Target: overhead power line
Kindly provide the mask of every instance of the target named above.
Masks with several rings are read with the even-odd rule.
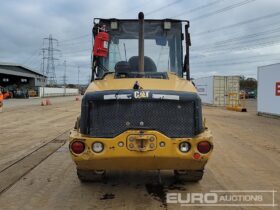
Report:
[[[26,59],[23,63],[23,65],[28,65],[34,61],[34,58],[36,55],[39,56],[39,51],[41,50],[37,49],[37,50],[33,52],[35,53],[30,54],[32,55],[27,58],[29,59]]]
[[[204,9],[208,7],[212,6],[219,3],[223,1],[226,1],[224,0],[219,0],[206,4],[193,8],[189,10],[185,10],[185,11],[174,16],[169,17],[172,18],[174,18],[179,17],[183,15],[189,15],[191,13],[195,12],[199,10]]]
[[[208,63],[212,63],[219,62],[219,60],[215,59],[216,60],[211,60],[207,61],[203,61],[212,57],[212,58],[218,54],[213,54],[214,55],[213,57],[211,53],[206,56],[198,57],[192,56],[191,59],[192,64]],[[250,56],[242,54],[240,54],[238,60],[246,60],[254,58],[259,58],[257,59],[268,57],[273,57],[277,56],[280,57],[280,54],[278,53],[272,53],[268,54],[262,54]],[[232,58],[224,60],[223,58],[223,61],[232,61]],[[197,61],[200,60],[199,62]],[[229,54],[228,56],[230,56]],[[241,56],[243,57],[240,57]]]
[[[84,38],[89,37],[92,35],[90,34],[83,34],[85,35],[78,36],[73,38],[60,41],[60,43],[69,42],[75,40],[81,39]]]
[[[210,49],[204,52],[205,53],[209,53],[209,51],[212,55],[217,54],[215,55],[223,54],[227,52],[228,53],[232,51],[245,51],[255,49],[259,49],[264,48],[270,46],[275,46],[280,45],[280,39],[277,39],[279,40],[265,42],[261,43],[256,43],[252,46],[239,46],[231,47],[220,49]]]
[[[278,28],[266,30],[260,32],[242,36],[235,37],[233,38],[220,41],[209,44],[199,45],[201,46],[196,46],[194,49],[198,50],[199,49],[205,50],[210,49],[216,49],[224,47],[231,46],[229,45],[235,46],[238,44],[243,44],[245,41],[245,44],[248,44],[249,42],[253,42],[257,41],[266,40],[266,41],[272,38],[278,38],[280,34],[277,34],[278,33],[280,32],[280,27],[278,27]],[[278,35],[274,36],[276,35],[271,36],[272,34],[276,34],[275,33]],[[258,39],[253,39],[253,38],[257,38]]]
[[[145,16],[147,16],[158,12],[163,10],[164,9],[172,7],[171,6],[176,4],[182,1],[183,0],[178,0],[174,1],[165,5],[162,6],[158,8],[145,13]]]
[[[263,31],[261,32],[248,35],[237,37],[222,41],[217,42],[217,45],[223,46],[224,45],[228,45],[230,43],[241,43],[245,41],[247,43],[252,41],[256,41],[265,39],[266,40],[272,38],[278,38],[279,36],[279,34],[276,33],[278,33],[280,32],[280,27],[275,29]],[[275,33],[278,35],[276,36],[271,36],[272,34],[276,34]],[[257,39],[249,40],[253,38],[257,38],[259,39]],[[260,38],[257,37],[262,37]]]
[[[226,58],[222,60],[221,59],[217,60],[218,59],[205,61],[202,60],[209,59],[209,57],[208,56],[201,59],[191,59],[191,64],[194,65],[206,64],[205,65],[211,64],[215,64],[231,62],[234,60],[243,61],[248,61],[252,59],[255,60],[260,60],[260,58],[266,59],[267,61],[267,58],[275,58],[275,57],[280,59],[280,57],[279,53],[272,53],[270,54],[265,54],[250,56],[242,54],[235,58]],[[240,57],[241,56],[243,57]],[[199,60],[201,61],[198,61]]]
[[[276,13],[271,14],[255,18],[240,22],[236,23],[221,27],[212,29],[209,30],[196,33],[191,34],[194,36],[199,36],[201,35],[215,32],[227,29],[230,29],[234,27],[239,27],[239,26],[255,22],[262,20],[260,21],[267,19],[275,17],[280,15],[280,12],[276,12]]]
[[[221,47],[204,48],[206,49],[204,50],[200,50],[201,53],[201,51],[206,52],[223,52],[236,50],[239,51],[249,50],[263,48],[269,46],[274,46],[279,45],[280,41],[280,36],[278,35],[274,36],[268,38],[274,38],[274,40],[267,40],[267,38],[263,38],[254,40],[251,40],[244,43],[234,44],[229,45],[225,45]],[[262,42],[256,42],[258,41],[264,41]],[[249,43],[250,45],[245,45]]]
[[[89,52],[93,49],[82,49],[80,50],[76,51],[78,50],[73,50],[69,52],[63,53],[63,55],[74,54],[76,54],[82,52]],[[89,56],[90,56],[90,55],[89,54]]]
[[[209,64],[191,64],[192,66],[201,67],[203,66],[208,67],[212,67],[225,66],[240,65],[244,64],[261,63],[268,63],[280,61],[280,58],[276,59],[262,60],[246,61],[233,61],[225,63]]]
[[[146,6],[150,6],[150,0],[147,0],[143,2],[143,0],[141,5],[139,5],[131,7],[128,8],[124,10],[119,13],[115,14],[115,17],[119,15],[126,14],[128,12],[129,12],[137,10],[142,10],[143,6],[145,7]]]
[[[65,48],[77,47],[77,45],[83,45],[88,44],[86,45],[91,45],[91,39],[90,41],[88,40],[81,40],[74,42],[70,42],[63,44],[65,43],[61,44],[60,43],[60,47]]]
[[[227,11],[234,9],[238,7],[240,7],[256,1],[257,0],[246,0],[244,1],[243,1],[230,5],[218,10],[204,14],[200,16],[193,18],[191,18],[192,23],[194,21],[195,21],[206,18],[207,17],[215,15],[226,12]]]

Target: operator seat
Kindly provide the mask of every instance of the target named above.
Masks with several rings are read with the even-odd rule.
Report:
[[[157,68],[154,62],[150,57],[144,56],[144,71],[147,72],[157,72]],[[138,56],[134,56],[130,58],[128,62],[129,62],[130,65],[133,72],[137,72],[139,71],[138,60]]]
[[[129,63],[130,62],[124,61],[120,61],[116,63],[115,66],[115,70],[116,74],[129,74],[127,73],[131,72],[131,67]]]

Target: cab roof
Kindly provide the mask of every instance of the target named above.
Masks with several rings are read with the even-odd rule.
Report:
[[[111,18],[105,19],[107,18],[94,18],[94,21],[92,22],[96,23],[96,21],[107,22],[117,21],[122,22],[127,22],[129,21],[134,22],[132,21],[137,22],[140,20],[136,19],[123,19]],[[173,22],[182,22],[180,23],[184,22],[188,24],[189,26],[189,22],[188,20],[172,19],[167,18],[165,19],[144,19],[145,22],[162,22],[166,21]]]

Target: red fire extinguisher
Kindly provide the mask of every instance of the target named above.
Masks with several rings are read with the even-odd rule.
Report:
[[[106,30],[103,29],[103,31],[101,31],[95,36],[94,47],[93,52],[94,56],[101,57],[107,57],[108,53],[108,49],[109,35],[106,31]]]

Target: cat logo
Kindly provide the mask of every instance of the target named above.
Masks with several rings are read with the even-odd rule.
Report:
[[[134,93],[134,97],[135,99],[139,99],[148,98],[149,96],[149,92],[151,91],[135,91]]]

